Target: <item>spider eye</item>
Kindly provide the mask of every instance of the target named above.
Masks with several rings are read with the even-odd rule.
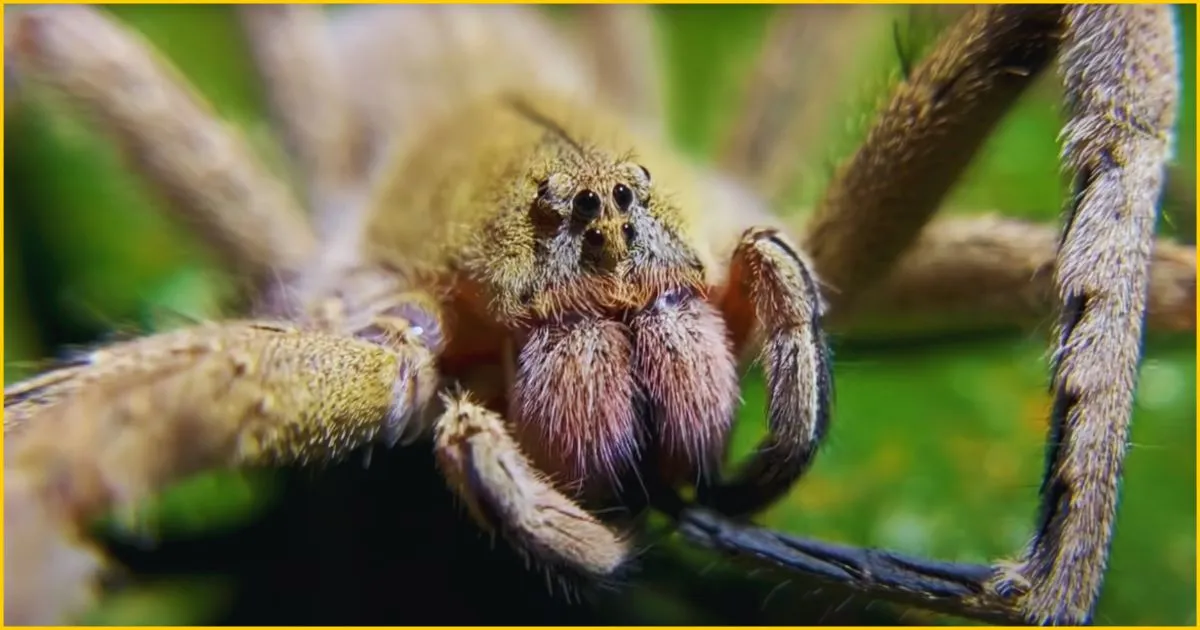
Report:
[[[627,211],[633,202],[633,193],[630,188],[623,184],[617,184],[613,190],[613,198],[619,210],[623,211]]]
[[[632,243],[636,236],[636,230],[633,225],[627,222],[623,224],[622,231],[627,243]]]
[[[579,219],[585,221],[589,221],[596,218],[599,214],[601,207],[601,199],[597,193],[586,189],[581,191],[574,197],[573,204],[573,211],[575,216]]]
[[[649,171],[645,166],[641,165],[637,165],[640,170],[643,177],[646,183],[650,183],[651,179],[651,175]]]
[[[597,229],[592,228],[585,231],[584,236],[585,242],[589,245],[597,247],[603,245],[605,240],[603,233]]]

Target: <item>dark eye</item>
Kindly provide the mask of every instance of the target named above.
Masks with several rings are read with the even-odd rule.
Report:
[[[627,211],[633,202],[633,193],[630,188],[623,184],[617,184],[613,190],[613,198],[619,210],[623,211]]]
[[[622,227],[622,231],[627,243],[631,243],[636,236],[636,230],[632,224],[628,223],[624,223]]]
[[[605,240],[603,235],[599,230],[592,228],[585,231],[584,236],[585,242],[592,246],[602,246]]]
[[[573,212],[578,219],[586,221],[590,221],[598,216],[601,208],[601,198],[595,192],[586,189],[581,191],[574,197],[573,204]]]
[[[644,166],[638,164],[638,167],[641,171],[646,183],[649,183],[651,180],[651,175],[648,169]]]

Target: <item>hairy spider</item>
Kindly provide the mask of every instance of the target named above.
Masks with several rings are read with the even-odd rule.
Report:
[[[641,515],[651,507],[669,514],[692,541],[919,606],[1004,622],[1089,622],[1106,564],[1144,327],[1194,331],[1195,252],[1189,247],[1154,239],[1158,200],[1179,98],[1172,10],[1153,6],[990,6],[967,10],[898,84],[861,147],[840,167],[815,211],[798,223],[768,211],[785,186],[792,91],[777,68],[795,57],[797,18],[784,17],[768,43],[742,124],[717,166],[695,166],[666,146],[644,8],[594,7],[580,49],[537,13],[513,7],[362,10],[330,20],[320,9],[278,6],[241,9],[255,57],[313,218],[308,221],[291,191],[135,35],[91,7],[38,8],[12,16],[4,44],[21,90],[47,86],[82,106],[119,140],[135,164],[246,284],[252,319],[212,322],[105,346],[5,390],[6,622],[69,621],[88,605],[102,558],[86,541],[86,524],[207,468],[323,464],[370,444],[431,440],[442,475],[481,528],[498,533],[540,568],[597,582],[613,577],[631,560]],[[1062,303],[1052,363],[1055,400],[1040,522],[1031,545],[1016,559],[989,566],[944,563],[793,539],[740,521],[772,504],[810,467],[829,420],[832,368],[823,329],[873,312],[892,317],[950,312],[1028,323]],[[1062,159],[1076,177],[1063,231],[993,218],[933,218],[934,212],[1001,116],[1057,56],[1069,110]],[[759,355],[768,383],[769,435],[734,478],[719,475],[738,396],[737,362]]]

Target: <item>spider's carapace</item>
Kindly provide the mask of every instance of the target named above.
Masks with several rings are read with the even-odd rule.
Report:
[[[702,212],[722,212],[746,222],[756,215],[698,202],[699,179],[690,166],[599,107],[542,94],[508,94],[461,106],[402,147],[374,197],[362,237],[366,261],[398,278],[408,292],[423,292],[439,303],[439,333],[446,345],[439,362],[446,377],[475,384],[476,396],[507,417],[524,452],[566,492],[595,500],[610,500],[615,489],[644,487],[635,477],[661,474],[670,485],[694,480],[718,465],[738,397],[735,346],[745,339],[746,316],[734,310],[731,331],[720,308],[736,229],[722,233],[723,242],[714,243]]]

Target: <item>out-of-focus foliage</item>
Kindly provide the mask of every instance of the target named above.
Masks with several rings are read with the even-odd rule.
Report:
[[[838,338],[835,419],[830,442],[811,473],[787,499],[760,519],[778,530],[971,562],[1016,553],[1032,531],[1048,409],[1045,330],[957,343],[870,343]],[[156,210],[158,202],[124,171],[113,150],[82,121],[59,110],[16,104],[10,99],[6,125],[5,381],[12,382],[70,346],[169,324],[172,316],[213,316],[225,288],[206,255]],[[1126,624],[1195,624],[1196,361],[1194,336],[1151,337],[1148,342],[1112,562],[1097,621]],[[736,101],[737,89],[773,9],[766,7],[668,6],[659,9],[673,136],[696,155],[711,150]],[[1054,221],[1065,191],[1056,158],[1059,111],[1054,76],[1049,76],[1021,102],[987,146],[948,205]],[[244,46],[228,6],[128,7],[110,9],[152,39],[216,105],[278,164]],[[759,622],[792,623],[836,619],[840,600],[823,601],[805,585],[774,578],[772,594],[723,582],[736,568],[697,574],[694,569],[717,566],[707,555],[683,550],[678,571],[647,571],[644,587],[622,595],[620,618],[653,623]],[[828,143],[808,149],[811,166],[797,186],[799,202],[814,199],[836,160],[851,150],[899,64],[890,38],[846,42],[843,54],[864,56],[864,75],[844,93],[813,93],[846,104],[830,122]],[[229,475],[191,483],[163,498],[160,519],[173,535],[239,523],[259,512],[275,486],[257,479]],[[207,621],[229,585],[175,579],[116,599],[94,617],[103,623]],[[1184,96],[1176,160],[1190,190],[1195,169],[1195,8],[1182,6]],[[748,376],[737,448],[747,451],[761,429],[764,403],[761,381]],[[1195,208],[1169,208],[1163,229],[1191,242]],[[917,33],[928,16],[914,10],[880,7]],[[378,500],[405,501],[399,489]],[[933,619],[910,613],[901,620],[927,622]],[[858,618],[882,623],[896,617]]]

